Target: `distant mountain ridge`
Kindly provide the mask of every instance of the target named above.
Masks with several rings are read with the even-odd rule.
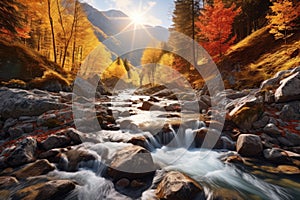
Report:
[[[109,10],[107,11],[101,11],[101,13],[103,13],[106,17],[111,18],[129,18],[126,14],[119,10]]]
[[[127,49],[133,45],[132,43],[138,44],[144,46],[150,44],[154,38],[161,38],[160,42],[161,41],[168,41],[168,34],[165,28],[161,27],[152,27],[148,25],[143,26],[149,30],[142,30],[142,29],[135,31],[135,38],[133,38],[134,33],[129,31],[134,31],[134,26],[131,22],[131,20],[126,14],[119,10],[100,11],[90,5],[86,3],[82,3],[82,7],[87,15],[88,20],[90,21],[94,28],[95,35],[96,35],[100,42],[104,42],[104,45],[111,51],[113,60],[117,59],[117,55],[121,56],[123,59],[126,58],[130,61],[133,66],[139,66],[143,52],[142,48],[138,51],[124,55],[119,55],[120,50]],[[115,36],[121,33],[124,35],[119,37]]]
[[[98,29],[102,30],[103,33],[98,33],[96,29],[97,35],[100,34],[101,36],[102,37],[98,37],[100,41],[103,41],[103,39],[116,34],[122,31],[125,27],[129,25],[131,21],[127,15],[121,11],[118,10],[100,11],[90,5],[86,3],[83,3],[82,5],[85,12],[86,12],[88,19],[92,24],[92,25]],[[102,34],[104,33],[105,35]]]

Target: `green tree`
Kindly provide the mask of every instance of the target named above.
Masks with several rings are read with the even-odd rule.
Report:
[[[173,13],[173,17],[172,19],[173,23],[171,31],[175,31],[183,34],[191,38],[191,39],[195,39],[195,31],[194,22],[198,19],[200,7],[200,0],[175,0],[175,8]],[[182,40],[178,34],[172,34],[171,32],[170,38],[170,42],[173,48],[173,51],[178,54],[179,53],[185,57],[190,57],[191,52],[195,53],[191,47],[191,45],[188,45]],[[187,72],[190,70],[191,66],[186,60],[176,55],[175,56],[173,67],[177,70],[183,72]]]

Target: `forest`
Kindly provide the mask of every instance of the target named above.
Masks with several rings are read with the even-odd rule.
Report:
[[[91,52],[103,42],[97,35],[98,28],[93,25],[86,13],[82,2],[74,0],[61,1],[57,0],[36,0],[32,1],[20,0],[3,0],[1,4],[1,31],[2,39],[9,43],[17,43],[33,50],[48,60],[53,62],[67,73],[76,74],[82,63]],[[176,0],[172,18],[173,24],[169,31],[176,31],[189,37],[203,47],[216,62],[220,62],[233,45],[241,41],[252,33],[264,27],[269,27],[269,32],[277,39],[286,41],[299,30],[299,2],[290,0],[271,1],[267,0],[252,0],[224,1]],[[144,77],[148,77],[148,82],[154,81],[157,65],[152,63],[162,63],[184,74],[192,80],[200,77],[193,78],[193,66],[201,65],[201,61],[195,59],[194,63],[188,63],[176,55],[176,51],[184,51],[186,45],[181,43],[179,38],[171,35],[165,44],[157,44],[158,47],[163,45],[172,44],[174,53],[163,52],[155,49],[145,49],[141,58],[135,58],[143,67],[131,65],[129,60],[129,64],[134,68],[138,67],[137,74],[132,79],[142,79],[136,82],[142,82]],[[99,69],[88,69],[96,73],[103,73],[103,78],[120,77],[127,71],[124,71],[125,66],[118,67],[125,72],[120,74],[117,65],[109,66],[114,64],[113,60],[117,59],[112,51],[103,45],[98,54],[106,69],[106,73]]]

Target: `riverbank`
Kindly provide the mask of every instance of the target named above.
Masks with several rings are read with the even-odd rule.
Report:
[[[300,144],[299,81],[299,67],[292,70],[278,73],[275,77],[264,82],[259,89],[238,91],[228,90],[222,91],[212,98],[204,91],[193,92],[181,90],[171,91],[164,87],[142,88],[137,91],[129,90],[113,95],[98,95],[95,100],[65,92],[55,93],[38,90],[28,90],[5,88],[0,89],[1,138],[0,172],[0,197],[5,199],[160,199],[297,199],[300,195],[300,168],[299,154]],[[211,108],[216,104],[225,110]]]

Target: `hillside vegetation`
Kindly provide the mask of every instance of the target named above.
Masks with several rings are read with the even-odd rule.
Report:
[[[296,67],[300,65],[300,36],[299,31],[295,32],[292,36],[287,39],[287,44],[281,39],[275,40],[273,35],[269,33],[269,29],[265,27],[253,33],[232,47],[221,62],[217,63],[219,69],[222,73],[226,87],[237,89],[254,88],[259,87],[262,81],[271,77],[280,71]]]
[[[41,88],[54,82],[62,85],[66,87],[70,85],[71,78],[69,74],[59,66],[55,63],[48,60],[33,50],[19,43],[15,43],[11,44],[5,41],[0,40],[0,81],[1,85],[14,86],[18,87]]]

